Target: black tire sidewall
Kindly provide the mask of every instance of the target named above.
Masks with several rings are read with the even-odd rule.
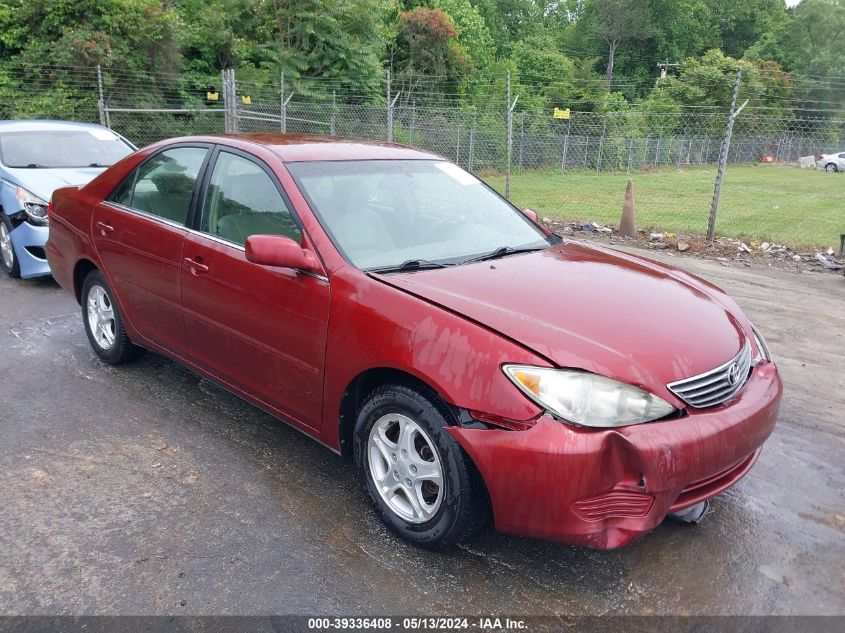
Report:
[[[88,274],[84,281],[81,293],[81,303],[84,328],[93,351],[104,361],[110,364],[120,363],[124,356],[124,346],[127,342],[121,315],[111,289],[100,271],[94,270]],[[109,350],[105,350],[96,342],[89,323],[87,306],[89,292],[93,286],[100,286],[107,294],[114,313],[115,329],[115,342]]]
[[[826,171],[830,172],[834,172],[838,171],[838,167],[833,163],[828,163],[825,167]]]
[[[356,463],[362,472],[368,494],[376,506],[383,520],[394,533],[418,545],[432,547],[444,542],[451,542],[462,507],[469,500],[461,499],[460,491],[468,491],[468,483],[462,480],[466,475],[466,469],[459,466],[458,460],[465,459],[457,442],[443,430],[448,422],[439,407],[428,398],[406,386],[393,385],[376,390],[362,408],[357,420],[354,443]],[[399,413],[411,418],[425,431],[437,451],[443,469],[444,495],[437,513],[431,520],[423,523],[410,523],[395,514],[380,496],[370,472],[367,444],[370,431],[377,420],[388,413]]]
[[[11,244],[12,251],[13,263],[11,269],[7,267],[4,261],[2,261],[2,257],[0,257],[0,265],[5,272],[12,278],[16,278],[20,277],[20,269],[19,260],[14,250],[14,243]],[[11,234],[13,230],[11,223],[7,215],[0,208],[0,220],[5,226],[11,238]]]

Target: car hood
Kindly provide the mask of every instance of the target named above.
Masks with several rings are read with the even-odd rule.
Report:
[[[44,200],[49,201],[54,190],[69,186],[83,186],[106,169],[100,168],[82,167],[84,168],[4,168],[9,180],[33,193]]]
[[[606,249],[566,241],[560,245],[538,252],[449,268],[409,273],[372,275],[379,280],[470,319],[525,346],[557,366],[581,368],[648,389],[670,401],[678,402],[665,387],[666,383],[710,371],[738,354],[751,327],[737,305],[716,287],[689,274],[646,259]]]

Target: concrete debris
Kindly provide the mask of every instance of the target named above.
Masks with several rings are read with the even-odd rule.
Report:
[[[771,245],[767,242],[763,242],[759,247],[761,251],[768,251]]]
[[[845,268],[845,265],[839,263],[831,258],[826,257],[820,253],[815,254],[815,260],[819,262],[822,266],[830,270],[840,270]]]
[[[801,256],[796,254],[797,255],[793,255],[792,258],[794,261],[799,262],[803,259],[802,258]]]
[[[816,156],[805,156],[799,158],[798,163],[800,168],[816,168]]]
[[[649,236],[649,241],[652,242],[663,241],[665,237],[663,233],[651,233]]]
[[[741,242],[738,248],[740,252],[752,253],[752,250],[748,245],[743,242]]]
[[[690,246],[688,243],[684,242],[679,242],[678,241],[677,246],[678,251],[683,252],[689,250]]]

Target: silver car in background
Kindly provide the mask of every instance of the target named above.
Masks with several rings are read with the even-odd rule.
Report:
[[[817,160],[817,165],[829,172],[845,171],[845,152],[839,152],[841,153],[824,154],[820,154]]]

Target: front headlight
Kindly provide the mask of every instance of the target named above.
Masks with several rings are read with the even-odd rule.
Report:
[[[48,221],[47,207],[48,203],[34,194],[21,187],[17,187],[16,194],[17,199],[23,210],[32,221],[37,224],[46,224]]]
[[[752,330],[755,338],[756,345],[761,357],[768,362],[772,362],[772,358],[767,344],[765,340],[756,328],[757,327],[752,326]],[[760,358],[756,359],[759,363]]]
[[[674,412],[675,408],[660,398],[639,388],[605,377],[587,372],[572,370],[544,368],[522,365],[504,365],[503,370],[514,384],[535,402],[556,416],[566,421],[580,426],[600,428],[609,428],[642,423],[662,418]]]

